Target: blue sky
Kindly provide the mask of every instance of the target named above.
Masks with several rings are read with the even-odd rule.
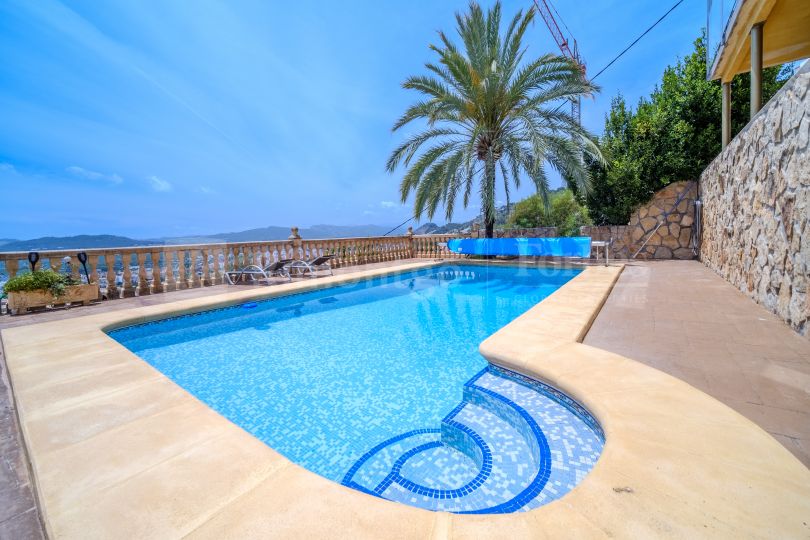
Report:
[[[453,13],[466,7],[464,0],[224,1],[137,0],[113,1],[4,0],[0,5],[0,148],[0,237],[27,238],[45,235],[122,234],[140,238],[212,233],[272,225],[355,224],[397,224],[411,215],[411,206],[398,203],[399,174],[389,175],[383,167],[390,151],[408,132],[392,134],[389,127],[415,96],[399,87],[407,75],[423,73],[423,63],[434,58],[427,45],[436,41],[436,30],[453,31]],[[611,97],[620,91],[632,102],[651,91],[667,65],[689,52],[706,19],[704,0],[687,0],[597,81],[604,88],[596,100],[583,102],[583,124],[600,134]],[[587,3],[555,0],[555,5],[575,37],[592,75],[674,3],[632,0],[595,0]],[[529,56],[558,50],[540,19],[528,33]],[[531,6],[531,1],[504,1],[506,15]],[[475,216],[479,210],[475,206],[454,216],[457,221]],[[532,193],[527,185],[518,196]]]

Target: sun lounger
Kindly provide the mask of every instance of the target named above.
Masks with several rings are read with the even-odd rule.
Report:
[[[307,261],[301,260],[294,261],[290,264],[289,269],[290,273],[296,273],[302,276],[308,273],[311,275],[318,271],[324,271],[328,270],[330,275],[334,275],[332,269],[330,262],[335,257],[331,255],[323,255]]]
[[[270,278],[274,276],[286,277],[289,281],[291,278],[288,268],[294,261],[291,259],[285,259],[276,261],[263,268],[257,265],[249,265],[238,270],[229,271],[225,272],[225,278],[229,284],[233,285],[240,282],[244,282],[247,278],[254,282],[270,282]]]

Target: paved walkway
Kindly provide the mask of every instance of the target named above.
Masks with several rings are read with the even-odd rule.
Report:
[[[721,400],[762,426],[810,467],[810,340],[800,337],[778,319],[699,263],[674,262],[634,263],[627,266],[585,340],[589,344],[628,356],[676,376]],[[3,358],[0,350],[0,507],[0,538],[42,538],[41,527],[10,396]],[[162,303],[225,292],[228,286],[216,286],[133,298],[67,310],[58,310],[20,317],[0,317],[0,328]],[[336,274],[402,263],[406,260],[335,270]]]
[[[780,320],[698,262],[690,261],[662,261],[646,263],[633,262],[627,266],[585,339],[585,343],[627,356],[678,377],[725,403],[761,426],[810,467],[810,339],[801,337]]]
[[[23,448],[11,394],[2,347],[0,342],[0,540],[35,539],[44,537],[40,516],[35,500],[25,453]],[[12,327],[138,307],[149,305],[154,305],[223,293],[234,287],[220,285],[124,299],[68,309],[49,310],[23,316],[0,316],[0,328]],[[348,267],[337,269],[333,273],[339,274],[418,261],[413,259]],[[265,286],[239,285],[239,289]]]

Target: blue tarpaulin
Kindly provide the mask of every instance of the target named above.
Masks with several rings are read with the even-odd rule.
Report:
[[[586,258],[590,256],[591,248],[591,237],[557,237],[555,238],[510,238],[488,239],[452,239],[447,242],[448,249],[455,253],[472,255],[515,256],[535,256],[577,257]]]

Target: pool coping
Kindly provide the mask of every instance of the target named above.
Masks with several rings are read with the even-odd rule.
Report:
[[[553,385],[586,406],[605,430],[606,441],[601,458],[579,485],[562,498],[529,512],[501,515],[460,515],[426,511],[362,494],[319,476],[291,462],[204,405],[103,332],[108,329],[164,317],[445,264],[492,264],[488,262],[451,260],[407,264],[267,288],[235,291],[218,295],[1,330],[7,365],[47,531],[50,537],[310,537],[395,538],[540,537],[707,537],[728,536],[797,537],[810,535],[810,471],[762,429],[728,407],[676,378],[635,361],[580,343],[620,274],[622,266],[589,266],[554,293],[480,344],[480,352],[492,363]]]

